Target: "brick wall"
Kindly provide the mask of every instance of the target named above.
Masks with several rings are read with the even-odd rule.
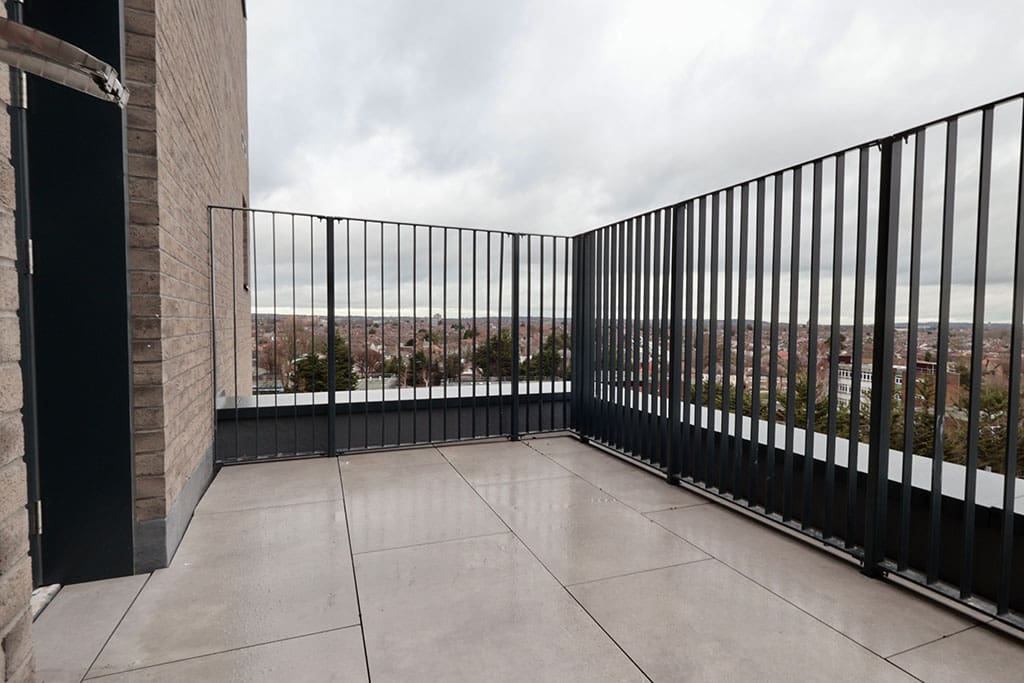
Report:
[[[14,217],[14,173],[10,161],[10,120],[7,110],[9,102],[9,79],[7,67],[0,65],[0,674],[4,681],[31,680],[32,671],[30,596],[32,589],[31,566],[28,550],[28,529],[26,472],[23,460],[22,395],[20,360],[20,332],[17,315],[18,301]],[[0,4],[0,17],[7,13]]]
[[[213,356],[211,347],[208,204],[240,205],[248,196],[245,22],[239,0],[186,0],[162,4],[149,0],[126,0],[126,81],[132,93],[128,112],[130,256],[135,404],[136,521],[145,522],[170,516],[181,492],[210,455],[213,438]],[[248,319],[248,296],[242,287],[244,262],[236,261],[236,287],[232,292],[230,268],[230,226],[217,226],[217,301],[234,301],[240,315]],[[230,338],[221,339],[221,365],[232,347]],[[239,357],[248,359],[248,338],[240,339]],[[240,227],[235,235],[236,249],[242,244]]]
[[[157,12],[157,70],[160,80],[157,96],[159,167],[160,242],[162,255],[163,343],[165,394],[165,488],[167,501],[174,501],[200,460],[213,444],[213,371],[210,338],[209,224],[207,206],[211,204],[239,205],[248,198],[247,113],[245,22],[239,0],[184,0],[173,3],[160,3]],[[223,255],[231,250],[229,231],[217,236],[216,252]],[[239,275],[233,298],[248,312],[248,301]],[[225,293],[230,287],[230,274],[223,270],[218,289]]]
[[[156,152],[156,84],[154,0],[126,0],[125,8],[125,81],[130,93],[127,115],[128,136],[129,236],[130,301],[132,333],[134,450],[136,485],[136,518],[144,520],[161,518],[165,515],[164,474],[163,368],[162,364],[159,226],[157,191],[159,176]]]

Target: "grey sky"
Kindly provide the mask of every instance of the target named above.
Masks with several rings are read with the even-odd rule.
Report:
[[[732,3],[626,2],[452,2],[297,0],[287,5],[249,0],[249,68],[252,205],[258,207],[565,234],[572,234],[1024,89],[1024,41],[1019,40],[1024,10],[1019,2],[736,2]],[[959,250],[956,279],[969,282],[974,256]],[[926,240],[925,274],[934,280],[938,244]],[[993,221],[1012,215],[1012,207],[996,203]],[[993,272],[1005,279],[1008,269],[1001,259]],[[1003,162],[1012,169],[1018,161],[1012,150]],[[970,201],[958,209],[970,223]],[[996,248],[995,257],[1005,260],[1010,250]],[[856,166],[852,158],[847,164],[848,180]]]
[[[551,232],[572,233],[1023,89],[1024,45],[1019,32],[1024,16],[1020,2],[730,2],[498,2],[478,1],[300,0],[287,4],[249,0],[249,64],[253,206]]]

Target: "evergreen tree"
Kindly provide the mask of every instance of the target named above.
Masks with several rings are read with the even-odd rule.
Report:
[[[502,330],[501,334],[493,336],[481,346],[477,350],[472,359],[475,367],[487,376],[502,379],[510,379],[512,374],[513,356],[513,348],[514,344],[510,333],[506,330]]]
[[[442,368],[440,368],[440,373],[443,379],[447,381],[456,380],[462,375],[462,362],[458,354],[451,354],[446,357]]]
[[[328,387],[328,368],[326,355],[317,352],[314,346],[314,350],[302,356],[294,362],[289,377],[289,392],[303,392],[326,391]],[[353,362],[348,344],[337,334],[335,340],[335,368],[336,376],[335,389],[340,390],[350,390],[356,387],[358,380],[353,368]]]
[[[405,385],[414,387],[432,385],[436,385],[440,383],[440,374],[437,369],[437,365],[435,362],[432,367],[428,362],[426,355],[423,351],[417,351],[409,360],[407,364],[405,378]]]
[[[549,379],[553,377],[563,378],[562,347],[562,334],[555,333],[545,338],[541,349],[527,360],[522,369],[523,376],[527,379]]]
[[[325,391],[327,387],[327,360],[319,354],[310,351],[294,361],[289,377],[289,392],[304,392]]]
[[[383,367],[383,374],[401,376],[403,372],[405,364],[399,355],[387,358],[384,362]]]

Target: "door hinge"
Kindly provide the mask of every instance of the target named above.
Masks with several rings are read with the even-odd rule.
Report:
[[[42,501],[37,499],[34,503],[34,523],[33,527],[35,536],[41,536],[43,532],[42,519]]]
[[[18,261],[17,267],[20,272],[30,275],[34,275],[34,251],[32,238],[26,238],[20,242],[19,246]]]
[[[16,98],[14,103],[15,107],[26,110],[28,109],[27,84],[27,73],[21,70],[20,75],[18,91],[16,94]]]

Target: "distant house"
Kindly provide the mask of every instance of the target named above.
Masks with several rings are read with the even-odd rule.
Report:
[[[847,406],[851,403],[854,380],[854,368],[851,355],[844,354],[839,357],[837,393],[836,400],[839,405]],[[921,385],[937,375],[937,363],[918,359],[916,363],[915,373],[918,387],[914,394],[920,397]],[[947,365],[946,380],[946,406],[954,405],[959,399],[960,381],[959,372]],[[873,368],[871,363],[863,363],[860,368],[860,394],[870,395],[873,384]],[[907,370],[905,365],[893,366],[894,376],[894,388],[903,388]],[[896,395],[906,400],[906,389],[898,390]]]

